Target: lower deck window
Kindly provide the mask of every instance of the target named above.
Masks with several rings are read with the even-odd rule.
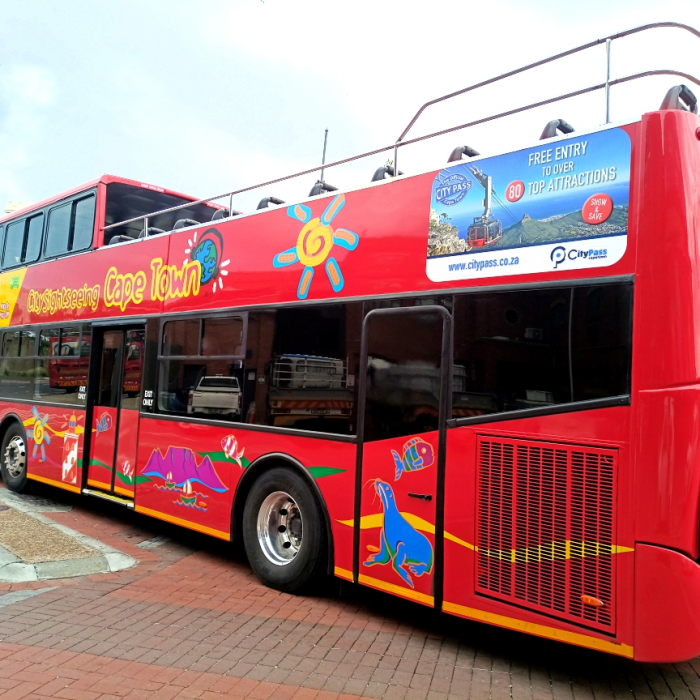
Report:
[[[457,295],[454,301],[454,327],[453,418],[465,418],[495,413],[613,397],[628,394],[630,390],[632,290],[631,284],[602,285],[510,292],[481,293]]]

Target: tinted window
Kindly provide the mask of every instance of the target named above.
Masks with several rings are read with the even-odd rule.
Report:
[[[75,202],[75,212],[72,244],[69,250],[76,251],[83,250],[91,246],[94,226],[95,204],[95,197],[91,196]]]
[[[12,223],[7,226],[7,230],[3,262],[3,267],[9,267],[21,264],[22,260],[22,250],[24,242],[24,235],[25,221],[21,221]]]
[[[181,321],[171,321],[164,324],[162,355],[171,355],[190,356],[199,354],[199,344],[200,324],[200,320],[185,320]]]
[[[94,222],[95,200],[94,194],[82,199],[66,203],[52,209],[49,214],[47,237],[45,255],[49,257],[87,248],[91,245]]]
[[[58,255],[68,250],[72,211],[72,203],[67,203],[51,210],[49,214],[48,224],[47,239],[45,254],[48,256]]]
[[[355,432],[357,372],[363,311],[361,302],[255,312],[248,314],[247,322],[240,317],[209,319],[195,320],[167,322],[164,327],[159,379],[158,405],[159,411],[324,432],[351,434]],[[171,359],[174,355],[190,355],[185,358]]]
[[[370,441],[413,434],[437,429],[440,397],[443,315],[425,310],[373,315],[368,320],[367,353],[368,351],[364,439]]]
[[[248,322],[244,383],[243,415],[245,422],[331,433],[356,434],[356,397],[363,310],[361,302],[282,309],[251,313]]]
[[[242,401],[240,386],[243,370],[244,319],[239,316],[213,319],[191,319],[180,321],[171,321],[164,324],[162,358],[160,364],[158,407],[160,411],[227,420],[240,420]],[[185,359],[171,360],[165,358],[182,355]]]
[[[202,344],[201,349],[202,355],[240,355],[242,351],[243,333],[243,320],[239,318],[229,318],[227,319],[203,319],[202,324]]]
[[[496,293],[456,295],[454,305],[454,336],[453,417],[462,418],[628,394],[631,351],[631,285],[602,285],[598,286]]]
[[[40,215],[29,218],[26,235],[26,247],[22,262],[31,262],[37,260],[40,255],[43,229],[43,223],[44,217],[41,213]]]

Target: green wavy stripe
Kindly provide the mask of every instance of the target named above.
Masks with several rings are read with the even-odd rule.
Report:
[[[328,476],[339,473],[343,473],[347,470],[338,468],[321,466],[317,466],[313,467],[309,467],[308,470],[312,475],[316,479],[322,478]]]

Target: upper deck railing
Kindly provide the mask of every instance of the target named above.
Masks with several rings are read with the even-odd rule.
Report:
[[[611,43],[615,40],[652,29],[667,28],[681,29],[700,39],[700,31],[688,25],[674,22],[655,22],[606,36],[529,64],[427,102],[419,109],[394,143],[361,154],[305,169],[295,173],[217,195],[129,219],[103,227],[104,231],[138,221],[144,221],[144,231],[148,233],[148,223],[150,218],[196,205],[229,198],[229,215],[233,210],[233,197],[239,194],[314,173],[382,153],[394,151],[393,172],[398,173],[398,152],[399,148],[467,128],[596,91],[605,90],[606,124],[610,122],[610,87],[655,75],[667,75],[678,76],[700,87],[700,80],[687,73],[671,69],[660,69],[641,72],[610,80]],[[431,106],[581,52],[601,45],[605,43],[607,69],[605,81],[594,85],[455,126],[410,139],[405,138],[423,113]]]

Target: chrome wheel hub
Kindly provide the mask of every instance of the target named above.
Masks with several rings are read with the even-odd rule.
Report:
[[[267,559],[275,565],[282,566],[289,564],[297,555],[300,549],[302,541],[302,515],[296,503],[287,492],[277,491],[267,496],[261,505],[257,520],[257,530],[258,538],[261,548]]]
[[[13,478],[18,478],[24,473],[26,466],[26,448],[24,440],[20,436],[16,436],[11,439],[6,448],[4,455],[4,461],[7,472]]]

